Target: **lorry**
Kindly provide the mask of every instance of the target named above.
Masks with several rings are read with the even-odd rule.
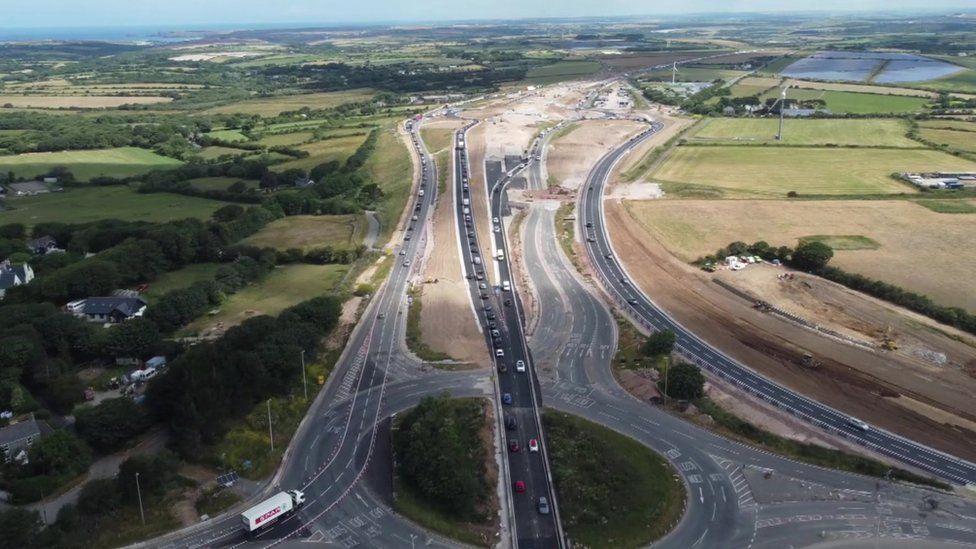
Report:
[[[296,490],[291,490],[278,493],[243,512],[240,516],[245,529],[248,535],[252,535],[256,532],[275,523],[280,519],[291,515],[305,503],[305,496],[303,492]]]

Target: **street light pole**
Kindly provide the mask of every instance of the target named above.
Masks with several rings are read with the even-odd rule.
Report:
[[[145,526],[145,520],[144,513],[143,504],[141,496],[141,490],[139,480],[139,472],[135,472],[135,478],[137,489],[137,494],[140,511],[140,514],[142,525]]]
[[[303,382],[304,394],[305,401],[307,402],[308,398],[307,389],[307,375],[304,358],[305,352],[302,348],[301,355],[301,361]]]
[[[415,535],[417,534],[410,534],[411,542],[411,548],[414,549],[415,547],[415,540],[417,536]]]
[[[670,356],[664,356],[665,370],[665,380],[664,386],[665,384],[664,391],[665,405],[667,405],[668,393],[668,374],[669,370]]]
[[[272,423],[271,408],[271,399],[269,398],[267,402],[268,415],[269,427],[269,436],[271,447],[271,452],[275,451],[274,450],[273,435]]]

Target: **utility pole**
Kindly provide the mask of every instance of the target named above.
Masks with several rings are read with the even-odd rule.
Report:
[[[137,488],[137,494],[140,511],[140,514],[142,525],[145,526],[145,520],[144,513],[143,504],[141,496],[141,490],[139,480],[139,472],[135,472],[135,480]]]
[[[668,392],[668,374],[669,370],[670,356],[664,356],[665,372],[665,386],[664,390],[665,406],[667,406]]]
[[[780,107],[779,128],[776,138],[777,142],[782,140],[784,117],[784,110],[786,107],[785,101],[786,99],[786,87],[784,87],[781,93],[780,103]]]
[[[307,387],[307,376],[304,359],[305,351],[306,350],[302,349],[301,354],[301,361],[303,384],[305,401],[307,402],[308,398]]]
[[[267,402],[268,415],[269,427],[269,436],[271,448],[272,454],[274,450],[273,435],[272,425],[271,406],[271,399],[269,398]]]

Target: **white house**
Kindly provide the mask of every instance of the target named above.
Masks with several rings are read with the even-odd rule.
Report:
[[[34,278],[34,274],[29,264],[12,265],[6,260],[0,263],[0,300],[4,297],[7,289],[20,285],[29,283]]]

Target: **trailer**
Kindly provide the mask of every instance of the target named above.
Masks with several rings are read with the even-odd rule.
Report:
[[[296,490],[281,492],[244,511],[240,516],[245,529],[248,534],[252,534],[275,523],[281,518],[289,516],[304,504],[305,498],[303,492]]]

